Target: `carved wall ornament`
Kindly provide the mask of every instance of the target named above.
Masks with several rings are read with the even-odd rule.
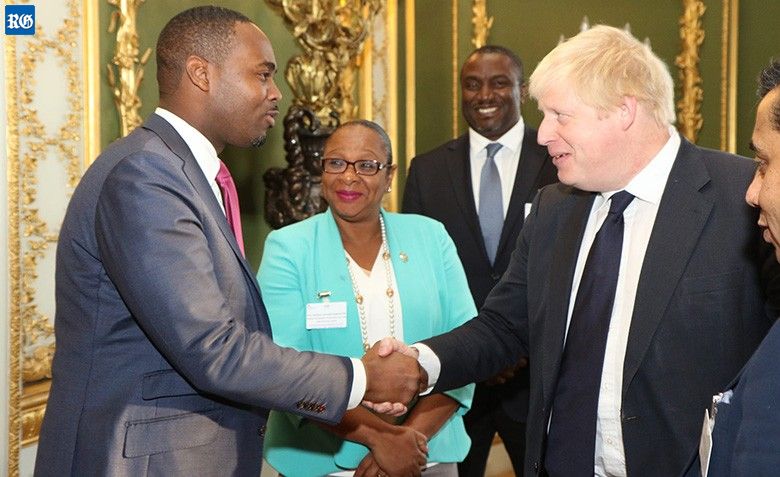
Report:
[[[294,94],[293,105],[313,111],[322,122],[328,122],[333,112],[345,119],[357,117],[357,108],[354,98],[355,81],[358,57],[371,31],[372,22],[382,5],[382,0],[266,0],[270,5],[281,12],[283,17],[303,51],[288,62],[285,72],[285,76]]]
[[[139,59],[139,44],[137,30],[137,15],[138,9],[146,0],[107,0],[109,4],[114,6],[118,9],[112,13],[108,30],[111,34],[116,32],[116,41],[115,52],[111,64],[107,65],[108,82],[112,90],[114,101],[120,116],[121,134],[123,138],[143,122],[139,112],[141,105],[141,100],[137,93],[144,76],[143,67],[146,63],[151,53],[151,47],[147,49]]]
[[[490,30],[493,24],[494,17],[488,16],[487,9],[487,0],[473,0],[472,13],[473,36],[472,43],[476,49],[485,45],[489,36]]]
[[[316,113],[303,107],[292,105],[284,119],[284,133],[287,168],[270,168],[264,175],[266,207],[265,212],[266,221],[275,229],[300,221],[325,210],[328,206],[320,197],[321,177],[322,173],[321,162],[324,143],[338,124],[338,117],[334,112],[327,123],[323,124]]]
[[[677,103],[677,109],[678,129],[686,138],[695,143],[703,123],[700,108],[703,97],[702,81],[699,70],[699,50],[705,36],[701,20],[706,8],[702,0],[683,0],[684,11],[679,21],[680,25],[680,37],[682,41],[681,51],[674,62],[679,69],[679,76],[681,87],[681,96]]]
[[[277,228],[302,220],[326,209],[326,204],[320,200],[321,156],[324,142],[342,118],[348,120],[357,117],[358,109],[354,96],[359,58],[366,41],[371,33],[375,17],[382,6],[382,0],[266,0],[270,5],[281,12],[283,17],[303,51],[288,62],[284,75],[294,94],[291,107],[284,119],[284,133],[287,168],[270,168],[263,177],[266,187],[266,220],[272,227]]]

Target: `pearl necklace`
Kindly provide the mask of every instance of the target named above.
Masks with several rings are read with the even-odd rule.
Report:
[[[390,265],[390,255],[384,220],[380,214],[379,221],[380,220],[382,260],[384,266],[386,282],[386,289],[388,317],[391,337],[395,338],[394,301],[394,291],[392,287],[392,273]],[[358,311],[361,336],[364,350],[366,353],[370,348],[368,337],[367,321],[364,304],[364,298],[358,288],[350,258],[345,249],[345,254],[347,266]]]

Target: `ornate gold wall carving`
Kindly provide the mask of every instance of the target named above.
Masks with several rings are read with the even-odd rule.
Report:
[[[16,58],[16,37],[6,36],[5,41],[5,73],[7,129],[6,143],[8,192],[9,202],[8,206],[9,226],[8,244],[9,274],[9,293],[10,297],[9,310],[9,412],[8,476],[19,476],[18,465],[20,442],[17,437],[20,433],[21,423],[21,324],[21,272],[19,228],[19,112],[17,95]]]
[[[5,38],[5,47],[8,184],[9,206],[9,261],[10,331],[9,424],[8,475],[19,475],[19,453],[21,446],[36,440],[47,398],[54,342],[53,330],[54,294],[54,252],[65,205],[85,168],[84,153],[95,148],[96,131],[89,129],[85,117],[88,109],[84,97],[85,67],[87,50],[81,50],[86,40],[84,30],[97,27],[94,0],[68,0],[63,7],[61,17],[39,15],[35,36]],[[97,124],[94,113],[90,128]],[[62,80],[49,81],[52,76]]]
[[[294,95],[293,102],[284,119],[287,168],[270,168],[264,176],[266,191],[266,219],[274,229],[301,220],[323,210],[326,204],[320,201],[319,194],[321,172],[320,161],[324,140],[340,120],[348,120],[358,116],[358,109],[354,97],[358,65],[362,59],[371,62],[372,51],[368,50],[361,58],[361,53],[371,32],[375,17],[383,4],[380,0],[267,0],[270,5],[281,12],[285,21],[304,52],[292,58],[287,64],[285,75]],[[374,103],[364,98],[371,91],[363,91],[363,105],[370,110]],[[361,78],[371,88],[372,78],[364,73]],[[370,115],[372,111],[363,111],[364,115]]]
[[[357,59],[369,34],[374,17],[381,7],[381,0],[266,0],[270,5],[281,12],[286,24],[290,27],[295,38],[304,52],[292,58],[287,64],[285,75],[294,95],[293,104],[316,112],[321,122],[328,122],[333,111],[346,121],[357,116],[357,108],[354,99],[355,80],[357,67]]]
[[[705,36],[701,21],[703,15],[706,8],[702,0],[683,0],[684,11],[679,21],[680,25],[680,35],[682,42],[681,52],[676,58],[675,63],[680,70],[679,77],[681,84],[681,96],[677,103],[677,110],[678,128],[683,135],[695,143],[703,123],[700,108],[703,96],[702,82],[698,67],[699,63],[699,49]]]
[[[492,16],[488,16],[487,11],[487,0],[473,0],[472,13],[473,34],[472,43],[475,48],[480,48],[486,44],[494,19]]]
[[[143,4],[145,0],[107,0],[109,4],[114,6],[118,9],[112,13],[108,31],[112,33],[116,30],[116,40],[115,53],[111,64],[107,65],[108,82],[112,89],[114,101],[120,115],[121,135],[125,136],[143,122],[139,113],[141,102],[138,91],[144,75],[143,67],[146,63],[152,50],[148,48],[140,59],[138,37],[136,25],[138,8]],[[118,73],[113,72],[115,67]],[[118,74],[119,81],[115,80]]]

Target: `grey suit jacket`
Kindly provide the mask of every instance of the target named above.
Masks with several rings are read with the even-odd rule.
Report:
[[[100,475],[123,476],[156,475],[259,475],[264,424],[270,407],[334,423],[344,414],[353,372],[348,359],[293,351],[273,345],[267,316],[253,275],[238,246],[208,182],[182,138],[163,118],[153,114],[142,127],[110,146],[85,173],[68,206],[57,247],[55,332],[57,344],[53,365],[53,381],[38,448],[35,475]]]
[[[721,390],[748,359],[772,323],[765,309],[765,289],[777,297],[777,269],[765,270],[764,264],[775,263],[771,250],[762,243],[756,223],[757,212],[746,205],[743,195],[755,169],[751,162],[728,154],[702,149],[683,140],[664,192],[643,263],[625,357],[623,384],[622,427],[628,475],[677,476],[684,468],[698,441],[702,414],[712,395]],[[521,355],[530,354],[531,392],[527,437],[526,472],[541,473],[548,420],[561,359],[572,280],[580,244],[594,196],[557,183],[542,189],[524,226],[508,270],[488,298],[478,317],[452,332],[426,341],[443,362],[437,389],[444,389],[489,376]]]
[[[524,222],[525,204],[531,202],[541,187],[557,181],[557,171],[547,153],[547,148],[537,143],[537,130],[525,126],[520,159],[504,224],[494,263],[491,264],[486,252],[475,205],[471,177],[469,135],[465,134],[413,159],[405,186],[403,201],[403,212],[422,214],[442,222],[455,243],[466,273],[470,289],[477,308],[481,308],[487,296],[506,270]],[[519,371],[515,378],[505,384],[492,386],[486,389],[478,388],[475,407],[501,405],[506,413],[517,421],[525,422],[528,408],[528,391],[529,381],[527,368]]]

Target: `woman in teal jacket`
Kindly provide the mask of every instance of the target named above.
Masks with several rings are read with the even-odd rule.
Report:
[[[384,193],[389,191],[394,171],[389,139],[377,124],[362,120],[344,124],[335,131],[326,144],[323,162],[322,195],[331,207],[325,212],[272,233],[267,238],[258,277],[276,343],[300,349],[360,357],[375,340],[391,335],[410,343],[450,330],[474,316],[476,311],[454,244],[440,223],[421,216],[388,213],[380,207]],[[461,420],[471,403],[473,384],[444,394],[421,396],[401,423],[390,423],[360,406],[348,412],[341,424],[332,428],[283,413],[272,412],[266,430],[264,456],[275,469],[287,477],[325,475],[358,468],[356,475],[381,475],[404,469],[404,447],[418,432],[428,439],[428,463],[436,463],[424,475],[457,475],[455,464],[464,458],[471,444]]]

